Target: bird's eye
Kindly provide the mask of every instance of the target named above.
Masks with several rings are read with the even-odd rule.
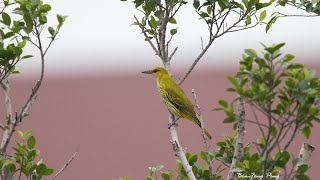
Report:
[[[152,71],[155,73],[159,71],[156,69]]]

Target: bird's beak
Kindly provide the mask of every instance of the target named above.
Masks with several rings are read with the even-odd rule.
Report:
[[[152,74],[152,73],[149,69],[148,71],[144,71],[141,73],[148,74]]]

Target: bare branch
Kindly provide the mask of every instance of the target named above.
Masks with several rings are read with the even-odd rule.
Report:
[[[202,136],[205,146],[206,155],[207,159],[207,164],[209,168],[210,174],[210,180],[213,180],[212,166],[211,165],[212,163],[209,155],[210,147],[208,144],[206,135],[205,134],[205,129],[204,124],[201,113],[201,109],[199,103],[197,99],[196,93],[194,89],[192,89],[192,93],[195,101],[196,108],[197,108],[200,121],[201,125]]]
[[[59,169],[61,170],[50,179],[53,180],[59,176],[71,163],[76,156],[78,152],[77,150],[73,155],[62,168],[63,169]]]
[[[9,143],[9,139],[11,138],[12,134],[15,129],[16,125],[16,120],[17,119],[13,118],[12,112],[12,108],[10,92],[10,84],[7,78],[5,78],[1,84],[5,92],[5,106],[6,112],[7,124],[5,128],[4,126],[4,132],[0,147],[0,151],[5,153],[5,149],[2,147],[6,147]]]
[[[45,55],[43,51],[42,43],[41,40],[40,33],[38,29],[39,28],[35,28],[36,32],[36,36],[38,40],[39,49],[41,57],[41,71],[39,80],[37,81],[35,85],[32,89],[31,93],[29,97],[24,105],[21,110],[18,117],[20,122],[21,122],[24,117],[28,115],[28,111],[29,111],[32,105],[36,98],[36,95],[42,83],[44,76],[44,68],[45,58],[44,60]]]
[[[207,25],[209,26],[209,28],[210,38],[207,45],[197,57],[192,64],[189,69],[182,78],[181,77],[178,83],[179,85],[183,83],[183,81],[187,78],[199,61],[207,51],[212,44],[214,40],[227,33],[233,31],[232,28],[233,28],[238,24],[246,17],[249,12],[250,11],[247,11],[235,22],[229,27],[228,27],[220,33],[219,33],[224,24],[226,20],[226,19],[231,11],[231,9],[228,9],[226,13],[222,15],[222,19],[219,26],[217,20],[211,22],[213,23]],[[214,36],[212,32],[213,24],[214,23],[216,24],[217,28],[215,35]]]
[[[178,47],[176,47],[169,57],[168,60],[169,61],[171,61],[172,58],[178,49]]]
[[[285,14],[278,12],[275,13],[278,14],[278,17],[316,17],[320,16],[320,14],[309,15],[305,15],[299,14],[301,15],[295,14]]]
[[[295,168],[298,169],[299,166],[304,164],[308,165],[311,158],[312,152],[313,152],[315,148],[311,145],[307,143],[303,143],[301,148],[300,150],[299,157],[299,161],[297,163]]]
[[[188,176],[190,180],[196,180],[195,176],[193,173],[192,168],[189,163],[187,159],[186,158],[185,153],[180,144],[179,143],[178,135],[177,133],[176,126],[172,126],[170,127],[171,141],[172,145],[176,156],[180,159],[182,165]],[[170,112],[169,119],[169,125],[170,123],[171,125],[174,120],[174,114],[173,116]]]
[[[261,132],[264,139],[266,138],[265,134],[261,126],[262,126],[260,122],[259,121],[258,117],[256,113],[252,107],[251,105],[250,107],[256,121]],[[266,124],[265,126],[267,127]]]
[[[195,66],[196,66],[199,61],[207,51],[213,42],[213,39],[211,39],[203,50],[198,56],[184,76],[180,79],[178,83],[179,85],[183,83],[184,81],[193,70]]]

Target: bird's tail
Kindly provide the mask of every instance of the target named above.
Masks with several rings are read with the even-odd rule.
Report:
[[[196,120],[193,119],[192,121],[196,124],[201,128],[203,127],[201,127],[201,123],[198,116]],[[204,132],[207,137],[211,140],[212,140],[212,136],[210,134],[206,129],[207,128],[204,128]]]
[[[204,128],[204,132],[207,137],[211,140],[212,140],[212,138],[208,131],[205,129]]]

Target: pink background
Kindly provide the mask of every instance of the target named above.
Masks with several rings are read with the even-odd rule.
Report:
[[[61,77],[51,74],[47,76],[37,99],[28,116],[17,129],[24,131],[32,129],[37,139],[37,148],[41,150],[41,156],[47,165],[53,167],[57,172],[77,149],[78,154],[72,163],[58,179],[117,179],[123,176],[128,176],[132,179],[145,179],[148,173],[148,167],[163,164],[166,170],[175,168],[175,159],[170,142],[170,136],[167,127],[168,115],[166,110],[159,100],[156,88],[155,78],[139,73],[146,69],[134,68],[132,72],[110,75],[92,75],[87,77],[83,75]],[[236,70],[226,69],[208,68],[202,70],[198,70],[191,74],[182,87],[190,98],[191,96],[191,88],[195,88],[201,107],[206,127],[214,137],[210,144],[212,148],[217,148],[215,142],[222,139],[224,135],[233,133],[231,124],[222,124],[225,115],[221,112],[210,111],[216,107],[219,99],[231,99],[235,98],[234,94],[225,91],[230,85],[226,79],[227,75],[233,74]],[[204,149],[199,129],[188,121],[180,120],[178,130],[179,135],[182,146],[192,153],[197,153]],[[312,131],[311,139],[307,140],[300,136],[292,143],[290,150],[297,156],[303,142],[308,142],[316,147],[311,162],[312,167],[308,173],[312,180],[320,176],[320,172],[315,168],[320,165],[319,140],[319,126],[317,123]],[[20,109],[36,79],[35,77],[24,78],[21,76],[12,80],[12,99],[15,111]],[[260,134],[258,128],[250,124],[247,128],[247,142],[253,142]],[[4,103],[0,103],[0,110],[2,122],[4,125]],[[183,73],[176,73],[174,77],[178,77]],[[0,99],[3,99],[3,93],[0,93]],[[8,149],[11,150],[12,142]],[[15,132],[14,138],[18,137]]]

